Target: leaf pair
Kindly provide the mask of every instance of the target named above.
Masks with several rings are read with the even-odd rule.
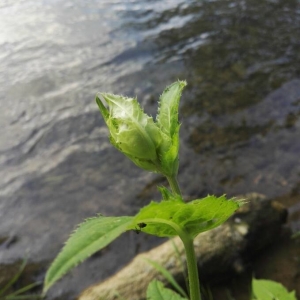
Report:
[[[219,197],[209,196],[203,199],[199,199],[185,204],[178,196],[172,197],[168,194],[168,199],[159,203],[153,202],[141,209],[139,213],[133,217],[128,216],[118,217],[108,217],[100,216],[86,220],[77,229],[70,237],[62,251],[57,257],[49,269],[46,275],[44,287],[44,293],[58,280],[72,268],[96,252],[102,249],[124,232],[128,230],[140,230],[146,233],[158,236],[166,236],[170,237],[179,235],[182,239],[185,236],[192,238],[201,232],[214,228],[226,221],[242,203],[233,199],[227,201],[225,196]]]

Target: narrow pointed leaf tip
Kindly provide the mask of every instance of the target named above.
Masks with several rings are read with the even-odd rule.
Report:
[[[177,176],[179,162],[178,157],[180,141],[179,137],[179,133],[180,125],[178,119],[179,102],[180,100],[183,88],[187,85],[186,81],[177,81],[172,84],[166,88],[160,98],[158,113],[157,118],[157,123],[163,134],[165,138],[163,138],[161,146],[160,157],[161,163],[166,176]]]
[[[178,113],[179,103],[181,95],[183,88],[187,85],[186,81],[177,81],[167,87],[162,94],[160,98],[159,107],[157,118],[157,122],[159,126],[164,133],[171,138],[174,134],[178,125]]]
[[[93,254],[103,248],[127,230],[128,225],[132,222],[133,217],[107,217],[99,216],[87,220],[78,227],[69,238],[65,245],[48,270],[45,278],[43,294],[45,295],[46,293],[53,284],[65,275],[68,271]]]

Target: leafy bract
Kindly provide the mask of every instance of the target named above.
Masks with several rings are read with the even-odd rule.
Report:
[[[162,149],[160,152],[161,153],[160,158],[162,168],[164,171],[165,176],[176,176],[178,172],[179,162],[178,156],[180,143],[179,137],[179,133],[180,125],[178,125],[176,129],[174,134],[171,139],[167,138],[163,139],[162,146],[163,151]]]
[[[269,280],[259,280],[253,279],[252,282],[252,287],[253,293],[255,297],[254,299],[257,300],[297,300],[296,298],[295,291],[291,292],[288,292],[286,288],[281,284],[280,283]]]
[[[134,217],[133,224],[143,224],[142,232],[162,237],[170,237],[178,235],[183,231],[192,238],[196,236],[200,233],[216,227],[224,222],[242,205],[241,201],[234,199],[227,200],[225,196],[218,197],[212,196],[208,196],[202,199],[199,199],[186,203],[179,199],[171,201],[153,202],[141,209],[139,213]],[[135,225],[131,225],[129,229],[134,229]]]
[[[115,147],[133,161],[138,166],[149,171],[161,173],[167,177],[176,175],[178,171],[179,132],[180,126],[178,122],[178,109],[181,93],[186,84],[186,81],[177,81],[166,88],[160,98],[159,107],[156,122],[154,122],[153,118],[144,113],[136,98],[132,98],[106,93],[98,93],[96,96],[96,101],[103,117],[110,132],[110,141]]]
[[[187,300],[187,298],[182,298],[180,295],[169,289],[164,287],[162,283],[156,280],[152,280],[148,286],[147,293],[147,300]]]
[[[162,166],[166,176],[173,176],[177,174],[178,170],[178,163],[179,141],[179,132],[180,126],[178,120],[178,114],[179,102],[183,88],[187,85],[185,81],[177,81],[172,84],[166,88],[160,98],[158,114],[157,115],[157,124],[162,132],[162,142],[160,147],[161,151],[160,150],[161,155],[160,158]]]
[[[124,153],[140,159],[151,160],[157,160],[157,153],[156,149],[159,145],[161,141],[161,137],[159,128],[154,122],[153,118],[145,114],[135,98],[129,98],[118,95],[106,93],[99,93],[95,98],[104,119],[110,131],[111,139],[114,146]],[[105,101],[108,106],[108,110],[104,105]]]
[[[177,81],[172,84],[166,88],[160,98],[158,115],[157,116],[157,121],[158,125],[161,129],[167,136],[172,137],[175,133],[177,129],[178,125],[178,112],[179,102],[183,88],[187,85],[186,81]]]
[[[115,239],[121,234],[126,231],[128,226],[132,221],[133,218],[125,216],[121,217],[109,217],[99,216],[94,218],[88,219],[78,227],[68,240],[60,253],[56,258],[48,270],[45,278],[44,287],[44,293],[58,280],[71,269],[90,256],[107,245]]]

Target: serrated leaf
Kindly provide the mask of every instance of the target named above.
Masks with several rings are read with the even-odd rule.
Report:
[[[109,129],[111,137],[112,143],[115,146],[122,152],[131,156],[147,160],[157,160],[157,149],[161,142],[161,136],[159,128],[153,119],[153,118],[144,113],[136,98],[132,98],[106,93],[99,93],[96,97],[96,101],[99,107],[101,113]],[[108,110],[104,105],[105,101],[108,106]]]
[[[296,298],[295,291],[291,292],[288,292],[286,288],[281,284],[277,282],[269,280],[259,280],[253,279],[252,282],[252,289],[256,300],[297,300]]]
[[[164,287],[162,283],[156,280],[152,280],[148,286],[147,293],[147,300],[187,300],[186,298],[182,298],[180,295],[169,289]]]
[[[160,145],[160,159],[163,171],[165,176],[176,176],[178,169],[179,162],[178,158],[179,146],[179,132],[180,126],[178,120],[178,114],[179,102],[183,88],[187,85],[185,81],[177,81],[166,88],[160,98],[158,114],[157,115],[157,123],[159,127],[162,132],[162,141]]]
[[[179,102],[183,88],[186,86],[186,81],[177,81],[172,84],[166,88],[160,98],[158,115],[157,116],[157,122],[162,131],[171,138],[174,134],[178,125],[178,112]]]
[[[163,174],[168,177],[174,177],[178,172],[178,168],[179,162],[178,158],[179,146],[179,132],[180,126],[178,122],[178,110],[181,93],[186,84],[186,81],[177,81],[166,88],[160,98],[159,107],[156,122],[154,122],[153,118],[144,113],[136,98],[132,98],[106,93],[98,93],[96,96],[96,101],[99,107],[101,113],[110,131],[110,141],[115,147],[133,161],[138,166],[146,170]]]
[[[135,225],[141,223],[147,225],[143,227],[142,231],[150,234],[162,237],[170,237],[178,235],[178,232],[182,230],[192,238],[196,236],[200,233],[209,230],[218,226],[227,220],[241,204],[240,201],[233,199],[227,200],[225,196],[222,196],[218,198],[214,196],[208,196],[204,198],[185,203],[178,199],[173,201],[153,202],[141,209],[139,213],[135,216],[130,229],[134,229]]]
[[[96,252],[103,248],[115,239],[121,234],[126,231],[128,226],[132,221],[133,217],[129,217],[125,216],[121,217],[109,217],[99,216],[87,220],[78,227],[70,237],[62,250],[56,258],[48,270],[45,279],[43,292],[46,293],[49,288],[72,268],[76,266],[81,262]]]
[[[162,151],[161,158],[160,157],[163,170],[165,170],[166,175],[173,176],[177,174],[178,173],[179,161],[178,157],[180,144],[179,133],[180,126],[179,124],[176,128],[171,140],[168,145],[168,149],[164,151]]]

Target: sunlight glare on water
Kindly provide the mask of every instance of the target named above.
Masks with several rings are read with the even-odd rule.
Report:
[[[28,154],[40,149],[35,146],[54,125],[63,120],[97,110],[92,100],[99,89],[110,90],[113,83],[120,77],[140,70],[150,57],[148,51],[133,63],[126,63],[131,51],[135,53],[147,32],[129,29],[128,24],[138,24],[144,17],[137,19],[135,14],[148,16],[148,11],[152,14],[176,7],[180,1],[79,1],[6,1],[1,1],[0,12],[0,63],[1,67],[0,76],[0,161],[7,166],[1,170],[7,175],[3,183],[7,190],[9,181],[16,187],[22,183],[22,177],[29,173],[51,169],[69,153],[66,142],[62,144],[58,141],[41,150],[40,154],[30,158]],[[20,161],[21,156],[28,156],[17,165],[12,161]],[[73,143],[73,139],[65,135],[65,139]]]

